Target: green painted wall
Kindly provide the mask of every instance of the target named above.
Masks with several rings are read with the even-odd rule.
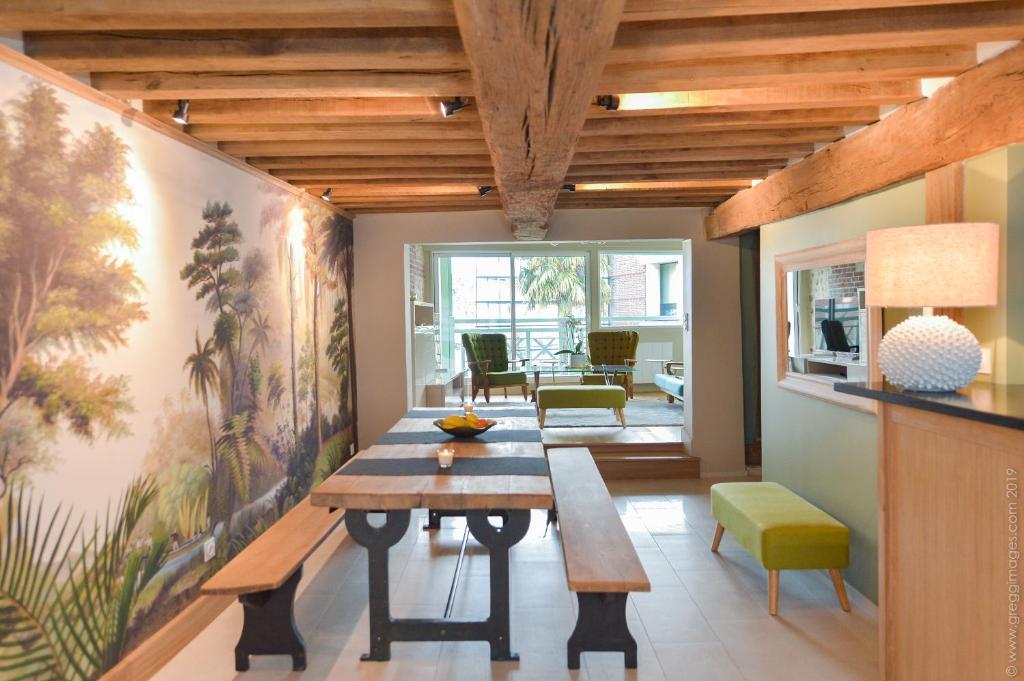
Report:
[[[877,599],[877,510],[876,417],[779,388],[775,376],[775,313],[774,258],[780,254],[858,237],[873,229],[923,223],[925,219],[924,180],[916,180],[833,207],[761,227],[761,331],[763,479],[780,482],[845,523],[851,530],[851,564],[845,578],[868,598]]]

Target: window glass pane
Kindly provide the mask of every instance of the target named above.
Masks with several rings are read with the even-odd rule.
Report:
[[[587,294],[586,256],[519,256],[515,257],[516,307],[516,334],[517,356],[535,361],[557,359],[559,350],[574,349],[577,342],[582,341],[585,350]]]
[[[683,309],[683,277],[682,254],[676,250],[656,253],[624,253],[604,252],[600,254],[601,300],[601,326],[606,327],[646,325],[666,325],[681,324]]]
[[[437,260],[439,269],[437,299],[440,304],[442,358],[446,365],[457,369],[465,369],[465,356],[460,335],[465,332],[504,333],[509,339],[508,346],[512,348],[512,289],[511,258],[507,255],[440,255]]]

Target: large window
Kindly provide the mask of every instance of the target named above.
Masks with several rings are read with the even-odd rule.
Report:
[[[533,361],[556,358],[556,352],[567,346],[568,327],[574,320],[587,327],[587,259],[586,255],[436,254],[435,261],[442,361],[447,368],[462,369],[466,364],[460,335],[466,332],[499,333],[506,335],[511,356],[518,358],[528,358]]]
[[[682,323],[683,305],[683,277],[682,254],[678,252],[644,253],[622,252],[601,252],[600,257],[600,293],[601,327],[646,325],[674,325]]]

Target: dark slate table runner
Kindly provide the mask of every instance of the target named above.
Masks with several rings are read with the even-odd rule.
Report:
[[[494,443],[517,442],[542,442],[542,437],[539,429],[524,429],[502,430],[495,428],[471,438],[457,438],[439,430],[404,432],[387,432],[375,444],[382,445],[413,444],[445,444],[455,442],[473,442]]]
[[[547,462],[544,457],[456,457],[452,467],[447,469],[440,468],[436,457],[424,458],[357,458],[337,472],[336,475],[365,476],[406,476],[431,475],[496,476],[504,475],[545,476],[549,474]]]
[[[524,418],[536,418],[537,414],[535,408],[529,407],[507,408],[493,407],[495,408],[479,407],[474,412],[479,416],[490,418],[517,417]],[[461,415],[462,411],[459,407],[449,409],[415,408],[406,414],[405,418],[422,419],[435,419],[453,415]]]

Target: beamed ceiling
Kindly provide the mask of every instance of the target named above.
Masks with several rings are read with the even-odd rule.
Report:
[[[126,100],[141,100],[145,111],[169,124],[178,99],[190,99],[188,133],[316,195],[331,187],[332,201],[354,214],[369,212],[504,209],[518,237],[542,238],[552,209],[681,206],[714,207],[741,190],[859,128],[877,122],[884,111],[922,98],[922,79],[956,76],[976,65],[978,43],[1024,38],[1024,0],[963,3],[938,0],[589,0],[175,0],[3,0],[0,29],[24,31],[26,54],[73,75],[88,74],[95,88]],[[441,101],[460,98],[468,105],[446,119],[441,114]],[[596,103],[604,95],[617,95],[619,108],[612,112]],[[479,187],[495,187],[481,197]]]

